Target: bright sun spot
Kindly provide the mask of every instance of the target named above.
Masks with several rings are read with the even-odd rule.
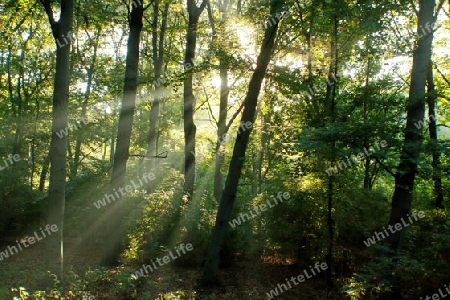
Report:
[[[211,80],[211,85],[216,88],[219,88],[221,85],[221,80],[220,76],[213,76],[213,78]]]
[[[248,25],[242,22],[237,22],[232,25],[232,30],[236,33],[240,46],[244,49],[243,54],[246,56],[255,57],[256,55],[255,43],[254,39],[256,34],[256,30]]]

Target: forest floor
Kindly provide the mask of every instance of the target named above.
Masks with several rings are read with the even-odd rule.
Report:
[[[286,261],[274,260],[266,257],[263,261],[259,259],[245,259],[241,258],[234,261],[231,266],[219,271],[220,286],[209,290],[196,290],[197,282],[202,273],[202,268],[182,268],[169,264],[143,278],[138,286],[122,288],[122,294],[106,278],[98,278],[95,288],[95,299],[220,299],[269,299],[266,293],[275,288],[278,283],[286,283],[286,279],[303,273],[303,269],[291,265],[287,265]],[[11,288],[25,287],[27,291],[33,291],[40,283],[39,275],[44,268],[45,243],[38,243],[0,262],[0,299],[10,299]],[[276,299],[345,299],[345,296],[339,293],[333,293],[328,296],[323,273],[290,288],[279,295]],[[78,274],[85,274],[87,270],[99,269],[95,246],[81,247],[68,242],[65,259],[66,273],[72,270]],[[108,272],[117,274],[123,272],[127,274],[136,270],[136,266],[123,266]],[[79,280],[70,283],[75,286]]]

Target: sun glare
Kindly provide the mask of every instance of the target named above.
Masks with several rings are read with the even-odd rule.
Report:
[[[245,56],[249,56],[253,58],[255,58],[257,51],[256,53],[255,44],[255,40],[254,38],[256,34],[256,30],[250,26],[246,23],[240,22],[236,22],[232,24],[232,29],[236,34],[238,39],[239,45],[244,50],[243,53]]]
[[[220,76],[213,76],[210,83],[211,83],[211,85],[215,88],[219,88],[221,85],[221,80]]]

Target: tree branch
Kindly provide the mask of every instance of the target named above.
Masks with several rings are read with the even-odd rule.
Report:
[[[438,98],[443,99],[447,101],[450,101],[450,97],[447,96],[442,94],[438,94]]]
[[[449,18],[450,18],[450,16],[449,12],[446,12],[448,11],[444,8],[443,10],[445,15]]]
[[[397,177],[397,174],[394,173],[385,165],[376,157],[373,157],[378,164],[387,172],[395,178]]]
[[[209,0],[204,0],[200,6],[197,10],[197,13],[200,15],[203,10],[205,9],[206,5],[210,5],[209,2]]]
[[[152,4],[153,6],[153,4],[155,0],[152,0],[150,3],[143,8],[143,11],[147,10]]]
[[[53,37],[54,35],[55,40],[58,39],[58,23],[54,20],[53,13],[50,0],[40,0],[40,1],[43,6],[48,17],[49,21],[52,31]]]
[[[233,115],[226,126],[225,131],[226,134],[228,132],[230,127],[231,127],[231,125],[234,121],[235,119],[241,111],[243,109],[244,105],[245,102],[243,101],[238,109]]]
[[[158,155],[154,156],[147,155],[143,154],[130,154],[129,157],[138,157],[143,159],[144,158],[167,158],[168,152],[169,151],[162,151],[164,152],[160,152]]]
[[[206,102],[208,107],[208,109],[212,118],[214,121],[216,125],[217,126],[218,126],[218,122],[216,118],[215,118],[213,113],[212,110],[211,105],[210,107],[209,97],[206,90],[205,86],[203,84],[203,88],[205,96],[207,100]]]
[[[417,17],[419,16],[419,12],[413,1],[414,0],[409,0],[409,2],[415,12],[415,13]]]
[[[446,0],[441,0],[437,7],[436,12],[434,16],[435,20],[436,20],[440,11],[443,7],[444,3]]]
[[[450,85],[450,80],[446,78],[444,74],[439,70],[436,64],[434,64],[436,70],[441,76],[444,81],[449,85]]]
[[[211,5],[209,1],[205,0],[207,3],[207,7],[208,17],[211,27],[213,36],[216,36],[216,31],[214,23],[214,19],[213,17]]]

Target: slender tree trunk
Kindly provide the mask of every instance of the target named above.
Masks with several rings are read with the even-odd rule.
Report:
[[[113,120],[112,129],[111,127],[110,145],[110,162],[112,166],[114,163],[115,145],[115,136],[117,128],[116,127],[116,122],[117,121]],[[112,178],[112,174],[111,172],[111,176]]]
[[[140,36],[143,24],[142,22],[144,9],[142,1],[134,1],[129,20],[130,31],[127,46],[127,50],[124,85],[122,104],[119,117],[118,126],[118,131],[116,143],[116,150],[114,156],[114,164],[112,173],[111,188],[111,195],[114,189],[124,188],[126,169],[126,165],[129,155],[129,151],[135,106],[136,99],[138,72]],[[119,199],[108,206],[108,212],[110,215],[108,219],[110,234],[105,244],[102,261],[105,265],[112,265],[116,263],[121,251],[121,240],[123,232],[123,220],[122,201]]]
[[[369,90],[370,68],[370,56],[368,56],[368,60],[367,64],[364,90],[363,107],[363,121],[365,125],[367,121],[368,108],[367,108],[369,100]],[[364,182],[363,184],[364,190],[371,190],[371,185],[372,179],[370,171],[370,157],[366,155],[365,159],[364,166],[365,173],[364,171]],[[365,134],[364,141],[364,148],[369,149],[369,136]],[[369,47],[370,43],[369,37],[366,41],[366,46]]]
[[[39,119],[40,112],[40,108],[39,101],[37,100],[35,101],[36,105],[36,114],[34,120],[33,130],[33,134],[31,140],[30,151],[31,169],[30,174],[31,172],[30,178],[30,182],[31,190],[33,190],[34,180],[34,174],[36,171],[36,144],[37,126]],[[41,182],[39,182],[39,184],[38,188],[41,192]],[[48,155],[45,157],[48,158]]]
[[[42,169],[40,175],[39,185],[38,190],[41,192],[43,192],[45,188],[45,184],[48,172],[49,172],[50,156],[50,154],[47,154],[44,160],[42,165]]]
[[[217,135],[215,164],[214,175],[214,196],[217,202],[220,202],[223,186],[223,175],[221,170],[225,161],[225,145],[223,137],[227,134],[227,126],[228,98],[229,100],[228,73],[229,65],[227,61],[227,56],[225,50],[226,48],[223,42],[228,40],[225,37],[224,41],[220,40],[219,66],[220,78],[221,82],[220,87],[220,92],[219,117],[217,121]],[[226,29],[226,25],[228,14],[229,0],[219,1],[219,10],[222,16],[219,25],[220,34],[227,36]],[[213,25],[214,38],[216,39],[216,33]]]
[[[223,187],[223,177],[221,169],[225,161],[225,143],[223,137],[227,132],[227,128],[226,124],[228,105],[229,90],[228,85],[228,63],[227,65],[225,54],[221,53],[219,60],[220,60],[220,76],[221,80],[220,93],[220,109],[219,113],[217,134],[216,155],[215,163],[214,180],[214,196],[217,202],[220,202],[220,199]]]
[[[184,192],[190,202],[194,190],[196,161],[195,152],[196,127],[194,123],[195,97],[193,93],[193,78],[191,70],[194,64],[195,53],[197,41],[197,25],[199,18],[207,3],[207,0],[203,1],[200,7],[196,7],[196,0],[187,0],[188,16],[188,26],[186,40],[186,49],[184,63],[185,70],[187,73],[186,79],[184,81],[184,106],[183,110],[185,147],[184,152],[185,157],[184,160]]]
[[[163,76],[164,54],[164,47],[165,35],[167,27],[167,19],[169,7],[169,4],[165,4],[163,12],[160,32],[158,38],[159,1],[160,0],[156,0],[154,4],[154,15],[152,27],[152,38],[153,58],[155,81],[156,81],[154,99],[150,111],[150,122],[148,136],[147,156],[150,156],[151,161],[148,161],[147,169],[149,170],[156,167],[156,163],[152,166],[150,162],[152,161],[156,162],[157,150],[157,146],[159,127],[160,103],[163,98],[163,87],[159,84],[161,76]],[[150,192],[152,184],[150,181],[146,189]]]
[[[432,165],[433,171],[434,191],[436,205],[436,208],[440,209],[444,209],[443,200],[442,181],[442,177],[440,157],[440,152],[438,143],[438,139],[436,121],[436,117],[435,108],[437,96],[436,94],[433,76],[433,68],[431,62],[430,64],[427,79],[427,91],[428,93],[427,98],[428,108],[429,128],[430,142],[432,154]]]
[[[13,145],[12,148],[12,154],[21,154],[21,139],[23,128],[25,125],[23,118],[23,111],[24,101],[22,96],[21,87],[21,82],[24,82],[24,76],[23,63],[24,59],[25,49],[22,49],[21,51],[19,68],[17,81],[16,88],[16,102],[17,108],[15,117],[16,125]],[[23,46],[26,47],[26,45]]]
[[[238,131],[228,174],[216,217],[216,221],[209,246],[201,282],[204,285],[217,283],[217,275],[220,258],[220,250],[222,246],[232,211],[236,196],[239,181],[245,158],[246,151],[253,126],[247,127],[249,123],[253,125],[258,98],[263,80],[270,60],[278,27],[278,22],[266,28],[264,38],[257,61],[257,65],[249,84],[248,92],[244,101],[245,105],[241,121],[241,127]],[[277,13],[281,13],[285,2],[284,0],[272,0],[271,4],[270,15]],[[240,129],[245,126],[245,130]]]
[[[407,221],[408,216],[411,211],[415,176],[417,171],[417,162],[419,159],[423,141],[423,128],[416,128],[415,123],[424,119],[425,107],[425,89],[426,81],[431,59],[433,35],[432,31],[424,36],[421,29],[433,23],[435,19],[434,14],[435,4],[435,0],[420,0],[419,5],[418,24],[417,33],[420,37],[413,55],[413,61],[407,111],[407,119],[404,142],[401,153],[400,160],[395,178],[395,186],[392,203],[389,225],[393,226],[403,220]],[[398,251],[401,245],[401,241],[405,231],[403,228],[388,237],[388,242],[392,250]]]
[[[309,90],[311,95],[311,99],[307,98],[308,103],[312,103],[315,113],[313,116],[315,118],[312,120],[316,120],[318,115],[320,114],[319,102],[315,100],[314,85],[313,61],[313,45],[311,39],[312,39],[313,31],[315,23],[315,11],[314,7],[311,16],[311,20],[309,26],[309,30],[304,29],[303,31],[307,41],[307,62],[308,78],[308,82]]]
[[[47,237],[46,242],[45,265],[47,270],[56,275],[61,281],[63,277],[63,236],[65,208],[66,159],[67,145],[67,135],[60,138],[55,134],[68,126],[68,104],[70,73],[70,40],[69,38],[65,46],[60,46],[65,37],[71,37],[70,31],[72,24],[74,4],[73,0],[62,0],[60,18],[56,23],[53,18],[53,13],[50,0],[42,1],[48,17],[56,43],[56,68],[54,85],[53,106],[52,136],[50,150],[50,178],[48,200],[48,225],[56,225],[58,230]]]
[[[100,38],[101,30],[99,27],[96,33],[96,39],[94,43],[93,50],[93,56],[91,64],[87,70],[87,84],[86,89],[84,95],[84,100],[82,104],[80,127],[75,132],[75,145],[73,161],[71,167],[69,174],[69,178],[72,179],[76,178],[80,164],[81,150],[84,138],[83,137],[83,130],[82,126],[87,122],[87,107],[91,93],[93,77],[95,66],[98,46]]]
[[[108,139],[105,139],[103,143],[103,150],[102,157],[102,161],[105,161],[106,159],[107,149],[107,145]]]
[[[326,102],[326,110],[330,119],[331,123],[335,123],[336,91],[337,83],[331,84],[334,74],[334,78],[338,78],[338,36],[339,22],[336,11],[334,14],[334,20],[333,35],[330,47],[330,51],[331,55],[329,68],[328,79],[329,84],[327,85]],[[327,285],[330,290],[333,286],[333,272],[334,232],[334,223],[332,211],[333,209],[333,198],[334,176],[328,176],[327,197],[327,218],[328,240],[328,246],[326,258],[328,267],[326,273]],[[335,141],[331,143],[331,163],[334,164],[336,159],[336,143]]]
[[[258,156],[257,169],[258,167],[257,174],[257,194],[262,193],[262,185],[263,179],[262,168],[267,151],[270,140],[270,136],[269,132],[271,119],[269,113],[265,113],[260,109],[261,119],[261,125],[262,131],[261,129],[260,151]]]

